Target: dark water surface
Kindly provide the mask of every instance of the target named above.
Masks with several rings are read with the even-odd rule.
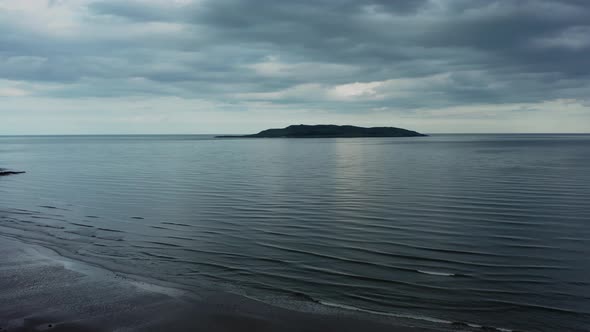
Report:
[[[0,233],[38,242],[71,256],[119,271],[161,280],[187,288],[207,287],[233,291],[283,305],[295,300],[312,299],[328,305],[392,314],[468,322],[510,329],[538,331],[586,331],[590,326],[590,135],[436,135],[423,138],[293,139],[215,139],[209,136],[136,136],[0,137],[0,167],[28,171],[24,174],[0,178]]]

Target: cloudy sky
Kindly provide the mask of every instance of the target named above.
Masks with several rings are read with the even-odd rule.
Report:
[[[405,127],[427,133],[446,132],[590,132],[590,2],[586,0],[447,0],[39,0],[0,0],[0,134],[208,133],[243,133],[301,123],[312,124],[325,123]]]

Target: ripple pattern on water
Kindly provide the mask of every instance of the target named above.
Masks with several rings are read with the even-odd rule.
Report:
[[[223,288],[271,301],[301,296],[323,303],[372,312],[428,317],[446,322],[458,321],[525,330],[585,330],[590,324],[590,203],[590,135],[437,135],[427,138],[218,140],[197,136],[95,137],[1,137],[0,166],[26,170],[26,174],[0,180],[0,233],[40,243],[68,255],[123,272],[146,275],[187,287]]]

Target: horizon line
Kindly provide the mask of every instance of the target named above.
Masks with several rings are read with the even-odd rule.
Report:
[[[252,133],[176,133],[100,133],[96,134],[0,134],[0,137],[33,137],[62,136],[206,136],[229,135],[247,135]],[[427,135],[590,135],[590,132],[432,132],[430,133],[426,132]],[[361,138],[372,138],[370,137],[358,137]]]

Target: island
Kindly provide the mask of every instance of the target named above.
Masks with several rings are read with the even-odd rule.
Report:
[[[302,125],[293,125],[280,129],[270,129],[264,130],[256,134],[244,135],[233,135],[215,136],[219,138],[346,138],[369,137],[415,137],[428,136],[417,132],[401,128],[391,127],[370,127],[370,128],[347,125]]]

